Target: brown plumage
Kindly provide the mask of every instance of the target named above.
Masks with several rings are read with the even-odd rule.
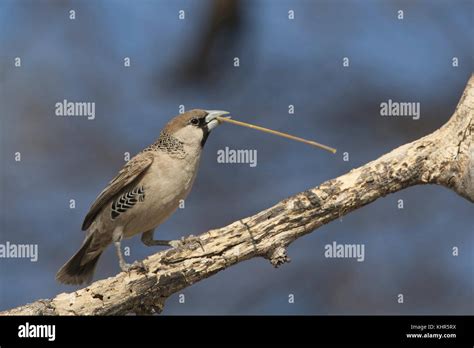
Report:
[[[219,124],[216,118],[227,113],[222,111],[191,110],[175,117],[164,127],[158,140],[131,159],[109,183],[105,189],[100,193],[92,205],[83,222],[82,229],[88,232],[81,248],[56,274],[57,281],[70,284],[79,284],[90,280],[99,257],[106,247],[113,242],[116,246],[121,270],[127,270],[131,266],[125,262],[119,242],[124,238],[129,238],[142,232],[142,241],[147,245],[180,245],[174,241],[153,240],[153,230],[169,217],[179,205],[179,201],[185,198],[190,191],[196,175],[203,146],[211,130]]]

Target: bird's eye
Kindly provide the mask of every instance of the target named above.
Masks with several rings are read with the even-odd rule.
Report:
[[[194,118],[190,120],[191,124],[195,125],[199,124],[199,120],[196,118]]]

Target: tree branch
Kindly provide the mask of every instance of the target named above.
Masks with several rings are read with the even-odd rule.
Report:
[[[41,300],[0,313],[0,315],[102,315],[134,313],[142,314],[160,313],[163,309],[165,301],[170,295],[231,266],[239,262],[255,257],[265,257],[276,267],[290,260],[285,249],[291,242],[325,224],[388,194],[419,184],[438,184],[450,188],[469,201],[474,203],[474,75],[472,75],[457,107],[450,120],[438,130],[422,138],[400,147],[367,164],[329,181],[288,198],[257,214],[235,222],[225,227],[209,231],[200,235],[202,247],[197,243],[187,248],[173,249],[157,253],[144,260],[146,272],[121,273],[113,277],[95,282],[86,288],[70,293],[62,293],[51,299]]]

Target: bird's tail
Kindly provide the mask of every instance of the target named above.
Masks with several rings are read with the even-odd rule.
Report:
[[[62,283],[67,284],[77,285],[90,282],[92,278],[97,262],[102,253],[102,249],[97,255],[90,258],[90,253],[88,256],[89,249],[93,238],[93,234],[90,234],[84,242],[80,249],[60,268],[56,275],[56,280]]]

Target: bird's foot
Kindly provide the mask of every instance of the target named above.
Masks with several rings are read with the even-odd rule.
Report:
[[[175,248],[188,248],[193,250],[197,249],[198,245],[199,245],[204,252],[204,248],[202,242],[199,237],[198,237],[191,235],[187,237],[183,237],[179,240],[173,240],[169,242],[169,245]]]
[[[122,271],[130,273],[130,272],[134,270],[138,272],[139,273],[147,273],[148,269],[147,268],[142,261],[136,261],[131,264],[127,263],[124,263],[120,265]]]

